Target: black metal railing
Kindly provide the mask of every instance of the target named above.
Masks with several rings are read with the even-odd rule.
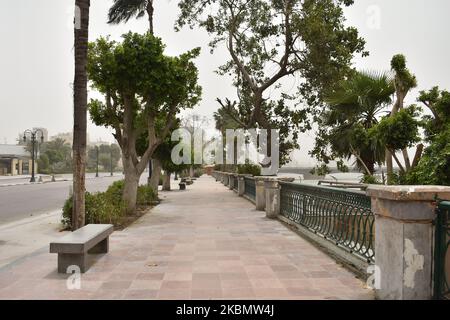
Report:
[[[245,189],[244,194],[251,199],[254,200],[256,199],[256,186],[255,179],[250,177],[244,177],[245,187]]]
[[[435,299],[450,300],[450,288],[449,284],[450,276],[450,253],[449,249],[450,245],[450,202],[446,201],[447,202],[440,202],[437,207],[436,212],[437,213],[435,225],[435,241],[434,264],[434,295]]]
[[[238,191],[238,186],[239,180],[237,179],[240,179],[236,176],[234,176],[233,179],[233,189],[236,191]]]
[[[280,213],[288,219],[305,227],[331,241],[338,245],[347,249],[352,253],[370,262],[374,262],[374,215],[371,209],[371,199],[363,192],[345,190],[327,187],[303,185],[303,184],[280,182],[281,205]]]

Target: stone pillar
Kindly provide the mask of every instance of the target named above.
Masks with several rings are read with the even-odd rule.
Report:
[[[238,183],[238,196],[243,196],[245,192],[245,178],[244,180],[245,175],[237,175]]]
[[[229,185],[229,173],[224,173],[224,185],[227,186]]]
[[[32,160],[30,160],[32,159],[28,160],[28,174],[31,175],[32,173]]]
[[[367,191],[372,200],[372,209],[375,214],[375,283],[377,298],[382,299],[410,300],[417,299],[432,299],[433,233],[433,221],[435,217],[436,197],[443,200],[450,200],[450,187],[426,186],[370,186]]]
[[[18,161],[18,174],[21,175],[23,174],[23,161],[24,160],[20,159]]]
[[[274,219],[279,215],[280,211],[280,190],[278,181],[275,179],[272,179],[264,181],[265,195],[266,204],[265,207],[266,213],[266,217]]]
[[[264,211],[266,206],[265,191],[264,187],[265,181],[268,178],[264,177],[255,177],[256,194],[255,201],[256,206],[256,210],[260,211]]]
[[[235,175],[233,174],[229,174],[229,182],[228,186],[230,190],[233,190]]]
[[[18,160],[16,159],[12,159],[11,162],[11,175],[13,176],[17,175],[16,164],[17,166]]]

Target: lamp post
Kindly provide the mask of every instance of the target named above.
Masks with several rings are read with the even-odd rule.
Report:
[[[27,140],[27,135],[31,136],[30,137],[30,140],[32,144],[32,173],[31,177],[30,182],[35,182],[35,168],[36,152],[37,134],[40,133],[41,135],[41,143],[45,142],[44,141],[44,134],[42,130],[38,129],[32,130],[29,129],[24,131],[23,140],[25,143]]]
[[[96,176],[98,179],[99,175],[99,148],[100,147],[96,146]]]

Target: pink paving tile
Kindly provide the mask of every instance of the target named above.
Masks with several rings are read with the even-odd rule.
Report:
[[[191,293],[191,298],[194,299],[218,299],[223,298],[223,294],[221,289],[214,288],[212,289],[193,289]]]
[[[108,281],[103,283],[100,289],[113,290],[124,290],[129,288],[132,282],[130,281]]]
[[[191,293],[190,289],[162,289],[158,291],[157,299],[170,300],[181,300],[190,299],[191,297]]]
[[[179,281],[163,280],[161,287],[161,289],[190,289],[191,287],[191,281]]]
[[[252,299],[256,298],[255,294],[252,288],[248,287],[242,288],[225,288],[225,286],[222,290],[224,300],[225,299]]]
[[[124,295],[123,297],[124,299],[137,300],[146,300],[153,299],[157,298],[158,292],[158,290],[127,290]]]
[[[182,272],[174,273],[176,272],[170,273],[168,272],[164,274],[163,279],[166,280],[185,281],[191,281],[193,277],[193,274],[189,272]]]
[[[160,280],[136,280],[132,282],[129,288],[131,290],[158,290],[160,289],[162,285],[162,281]]]

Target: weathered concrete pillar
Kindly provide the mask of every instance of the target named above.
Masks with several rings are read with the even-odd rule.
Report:
[[[11,162],[11,173],[13,176],[18,174],[17,166],[18,162],[18,159],[12,159]]]
[[[224,173],[224,185],[227,186],[229,185],[229,173]]]
[[[263,211],[265,210],[266,202],[265,191],[264,187],[266,178],[268,177],[255,177],[255,191],[256,193],[255,198],[256,210]]]
[[[383,299],[399,299],[403,300],[420,299],[431,299],[432,295],[433,237],[433,224],[436,206],[435,201],[436,197],[445,200],[450,199],[450,187],[420,186],[370,186],[366,192],[372,199],[372,209],[375,214],[375,285],[378,298]]]
[[[245,192],[245,178],[244,180],[245,175],[239,174],[238,176],[237,174],[238,184],[238,196],[243,196]]]
[[[18,174],[21,175],[23,174],[23,161],[24,160],[20,159],[18,161]]]
[[[230,190],[233,190],[235,175],[233,174],[229,174],[229,182],[228,186]]]
[[[265,203],[266,217],[274,219],[279,215],[280,211],[280,192],[279,183],[277,179],[271,179],[264,181],[265,195],[266,205]]]

